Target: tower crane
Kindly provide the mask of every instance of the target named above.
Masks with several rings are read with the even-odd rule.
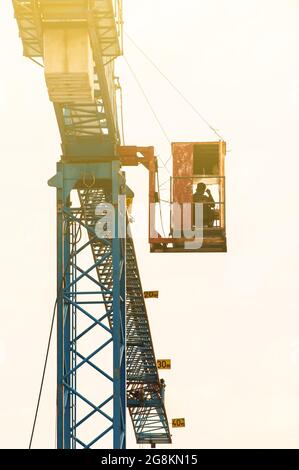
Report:
[[[121,146],[117,117],[116,93],[118,86],[114,74],[115,61],[122,53],[122,0],[12,0],[23,48],[24,56],[43,66],[50,100],[52,100],[61,138],[61,157],[57,164],[56,173],[48,182],[51,187],[56,188],[57,206],[57,447],[65,449],[108,447],[126,449],[126,408],[128,408],[137,443],[151,445],[172,443],[164,400],[164,384],[160,380],[133,239],[128,229],[129,219],[126,207],[133,194],[126,182],[124,167],[142,165],[148,170],[150,215],[149,240],[152,252],[183,251],[186,237],[178,235],[172,223],[169,238],[161,237],[155,227],[155,207],[159,197],[156,185],[158,166],[153,147]],[[192,182],[199,184],[207,180],[219,188],[220,200],[216,201],[215,224],[202,230],[202,243],[190,251],[226,251],[224,216],[224,142],[215,142],[203,147],[201,143],[187,144],[173,144],[174,170],[172,193],[179,204],[183,197],[192,198]],[[207,172],[206,159],[214,163],[211,176]],[[182,187],[182,178],[187,178],[187,192]],[[200,169],[195,176],[190,161]]]

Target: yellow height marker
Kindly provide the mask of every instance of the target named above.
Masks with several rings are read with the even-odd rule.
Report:
[[[145,299],[152,298],[158,298],[159,296],[159,292],[157,291],[145,291],[144,293],[144,297]]]
[[[169,359],[158,359],[157,361],[157,365],[158,369],[171,369],[171,360]]]
[[[185,418],[174,418],[176,419],[172,419],[172,427],[175,428],[180,428],[185,427]]]

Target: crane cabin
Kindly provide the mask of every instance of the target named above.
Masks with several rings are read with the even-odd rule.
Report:
[[[170,218],[169,237],[164,237],[155,229],[156,221],[156,209],[150,209],[150,240],[151,252],[227,252],[226,233],[225,208],[225,166],[226,144],[223,140],[215,142],[178,142],[172,144],[172,175],[170,179]],[[156,192],[155,202],[159,204],[159,193]]]

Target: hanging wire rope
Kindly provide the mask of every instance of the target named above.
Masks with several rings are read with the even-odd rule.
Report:
[[[162,188],[165,184],[169,184],[169,179],[166,180],[160,184],[160,188]]]
[[[45,359],[43,369],[42,377],[38,396],[37,404],[36,406],[34,420],[31,433],[29,445],[29,449],[31,449],[33,439],[35,430],[38,413],[39,409],[42,392],[44,383],[45,376],[50,348],[53,330],[55,315],[56,315],[57,303],[57,297],[54,305],[49,335]]]
[[[56,297],[52,316],[50,329],[47,346],[46,354],[43,369],[41,381],[39,391],[37,403],[35,411],[34,419],[32,428],[31,433],[29,445],[29,449],[31,449],[34,436],[39,409],[40,405],[41,397],[43,389],[45,376],[48,360],[53,331],[55,316],[56,316],[57,306],[58,297]],[[80,224],[75,236],[76,242],[80,241],[81,237],[81,229]],[[64,273],[59,292],[60,293],[62,286],[63,281],[65,278],[65,273]],[[57,421],[57,417],[56,415],[55,428],[55,433],[56,435]],[[71,257],[72,257],[73,253],[71,253],[68,262],[67,266],[69,265]],[[77,238],[79,233],[79,239]]]
[[[118,130],[121,126],[121,141],[122,145],[125,145],[125,139],[124,124],[123,105],[123,97],[122,86],[121,88],[119,77],[115,77],[115,85],[116,89],[119,93],[119,103],[117,107],[116,108],[116,118],[118,125]],[[118,107],[120,108],[120,127],[119,125],[119,119]]]
[[[55,413],[55,427],[54,442],[54,448],[57,449],[57,413]]]
[[[163,166],[159,166],[157,167],[161,170],[165,170],[165,167]],[[167,171],[169,174],[170,176],[170,173],[168,169],[167,170]]]
[[[39,62],[31,57],[29,57],[30,60],[39,66],[43,68],[44,68],[44,65]]]
[[[151,103],[144,89],[141,84],[141,83],[133,69],[129,63],[126,57],[124,57],[124,59],[130,71],[147,103],[160,128],[165,138],[170,145],[172,143],[171,142],[160,120]],[[170,174],[169,170],[163,160],[159,157],[158,158],[159,160],[167,172]]]
[[[141,92],[149,107],[159,126],[164,136],[169,144],[171,144],[171,142],[166,131],[163,126],[148,97],[144,89],[141,84],[141,83],[133,69],[129,63],[126,57],[123,57],[133,77]],[[157,171],[158,198],[159,200],[159,209],[161,225],[162,231],[165,238],[165,232],[164,228],[162,212],[162,208],[160,200],[160,192],[159,175],[159,171]],[[164,168],[170,176],[170,172],[161,157],[157,156],[158,159],[164,167],[158,167],[158,169]]]
[[[203,115],[191,102],[182,92],[161,70],[142,48],[135,42],[131,36],[126,33],[124,34],[134,46],[147,60],[158,72],[168,83],[178,94],[191,108],[198,116],[217,136],[220,140],[224,140],[223,138],[216,128],[210,124],[210,123]],[[167,163],[171,159],[168,159]]]
[[[157,176],[158,190],[159,209],[160,215],[161,226],[164,237],[166,236],[165,233],[164,227],[162,214],[162,210],[160,194],[159,176],[159,172],[157,172]]]
[[[124,122],[123,104],[123,94],[121,86],[120,89],[120,110],[121,118],[120,116],[121,122],[121,126],[122,138],[122,142],[124,146],[125,144],[125,139]]]

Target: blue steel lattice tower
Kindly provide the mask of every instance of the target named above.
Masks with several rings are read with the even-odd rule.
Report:
[[[130,191],[126,184],[121,159],[118,152],[119,140],[116,106],[116,86],[114,74],[114,63],[122,48],[122,2],[109,0],[12,0],[25,56],[35,61],[46,61],[45,52],[48,46],[46,31],[52,31],[57,39],[60,33],[67,36],[76,28],[87,32],[92,58],[92,100],[89,92],[82,98],[83,76],[79,80],[81,98],[75,98],[78,82],[68,75],[51,76],[51,84],[47,81],[50,98],[53,102],[62,142],[62,153],[55,176],[48,183],[57,190],[57,448],[126,447],[126,406],[129,411],[138,443],[155,444],[171,443],[171,439],[150,331],[133,241],[126,233],[127,219],[124,198]],[[106,238],[98,237],[97,227],[102,221],[107,207],[114,208],[114,223],[106,231]]]

